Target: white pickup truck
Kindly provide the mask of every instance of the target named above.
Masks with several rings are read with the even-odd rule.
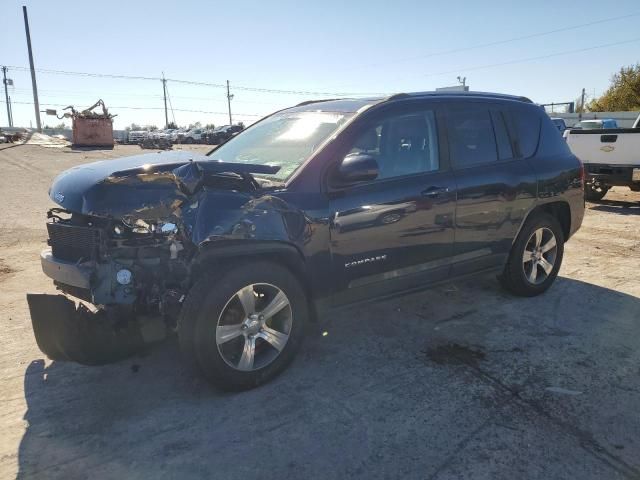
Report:
[[[635,191],[640,191],[640,114],[631,128],[591,129],[571,129],[566,136],[567,142],[573,153],[584,163],[586,176],[585,189],[586,200],[597,201],[603,198],[612,186],[626,186]]]

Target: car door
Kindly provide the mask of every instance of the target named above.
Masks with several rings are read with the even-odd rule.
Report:
[[[330,225],[332,269],[337,295],[333,298],[337,304],[378,296],[422,285],[430,281],[442,280],[448,276],[453,246],[453,220],[455,209],[455,182],[447,162],[446,144],[440,128],[441,114],[433,107],[398,107],[371,116],[346,145],[341,154],[358,152],[374,156],[379,165],[379,176],[375,180],[342,188],[332,185],[330,204]]]
[[[515,115],[508,106],[481,102],[460,102],[447,106],[446,113],[447,134],[451,161],[457,188],[457,200],[455,226],[455,239],[451,274],[455,276],[500,266],[505,262],[514,239],[525,216],[535,201],[536,193],[536,178],[534,171],[515,141],[517,126],[509,128]],[[528,138],[539,137],[539,124],[521,126],[529,129]]]

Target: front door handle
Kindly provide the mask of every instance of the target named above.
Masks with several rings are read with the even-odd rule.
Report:
[[[431,198],[436,198],[443,194],[450,192],[448,187],[431,186],[421,192],[421,196]]]

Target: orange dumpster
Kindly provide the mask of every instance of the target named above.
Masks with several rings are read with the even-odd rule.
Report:
[[[94,118],[77,116],[73,118],[72,128],[73,134],[72,140],[74,146],[80,146],[103,147],[113,148],[114,144],[113,135],[113,124],[111,118]]]

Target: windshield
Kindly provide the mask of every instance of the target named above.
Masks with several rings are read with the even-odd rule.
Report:
[[[304,111],[302,112],[283,112],[272,116],[243,132],[233,139],[215,150],[211,156],[217,160],[235,163],[246,163],[277,166],[281,167],[279,171],[270,177],[280,180],[285,180],[290,177],[297,168],[308,159],[313,152],[351,117],[352,113],[317,112]]]

